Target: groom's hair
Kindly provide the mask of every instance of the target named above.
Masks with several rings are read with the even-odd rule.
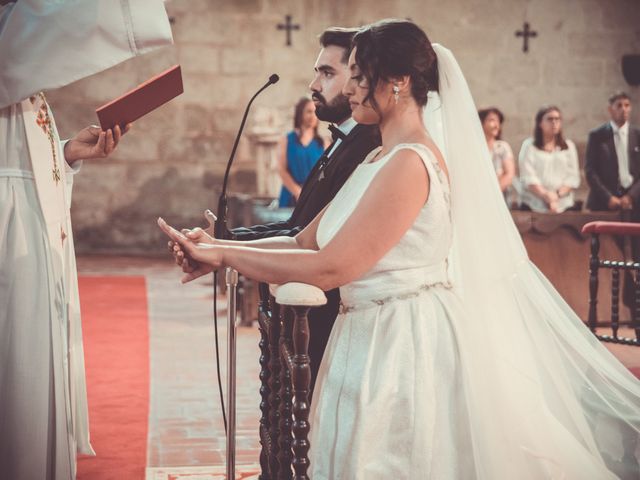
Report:
[[[328,27],[319,37],[319,41],[323,48],[330,46],[336,46],[344,49],[344,53],[341,62],[347,65],[353,39],[359,29],[355,28],[335,27]]]

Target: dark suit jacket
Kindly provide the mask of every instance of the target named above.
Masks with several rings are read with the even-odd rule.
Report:
[[[586,206],[591,210],[608,210],[608,202],[612,195],[619,196],[628,194],[632,197],[635,208],[640,207],[640,129],[629,125],[628,150],[629,168],[634,181],[628,189],[623,188],[619,179],[618,160],[615,148],[613,130],[609,122],[591,131],[589,135],[586,152],[585,167],[585,175],[590,186],[590,190]]]
[[[325,168],[321,169],[324,156],[316,163],[304,185],[298,200],[290,218],[286,221],[253,226],[246,228],[237,228],[232,231],[236,240],[244,241],[277,236],[294,236],[310,223],[325,206],[331,201],[354,170],[371,150],[380,145],[380,139],[378,127],[357,124],[333,153]]]
[[[340,143],[327,162],[324,154],[314,167],[303,187],[298,201],[290,218],[286,221],[233,229],[232,233],[236,240],[246,241],[277,236],[294,236],[310,223],[317,215],[334,197],[358,165],[363,161],[367,154],[381,143],[379,131],[377,126],[356,125],[345,139]],[[309,350],[311,361],[312,390],[319,366],[330,332],[338,312],[340,298],[338,288],[326,293],[328,301],[326,305],[311,310],[309,314],[310,341]]]

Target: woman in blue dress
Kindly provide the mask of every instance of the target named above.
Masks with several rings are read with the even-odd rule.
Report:
[[[303,185],[315,164],[321,156],[324,149],[324,143],[318,132],[318,119],[315,114],[315,105],[309,98],[303,97],[296,103],[294,115],[294,129],[281,140],[279,147],[279,173],[283,184],[279,199],[279,207],[291,207],[295,205]]]

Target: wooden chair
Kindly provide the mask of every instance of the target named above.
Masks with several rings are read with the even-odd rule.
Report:
[[[621,261],[603,260],[599,259],[600,235],[612,235],[626,238],[625,258],[631,258],[628,240],[631,237],[640,237],[640,223],[596,221],[585,224],[581,233],[591,235],[591,251],[589,267],[589,303],[588,324],[593,333],[602,341],[610,342],[628,345],[640,346],[640,263],[633,261]],[[611,271],[612,278],[611,287],[611,320],[598,320],[597,310],[599,278],[599,271],[604,268]],[[619,306],[620,300],[620,272],[625,272],[627,279],[633,282],[634,304],[631,310],[631,320],[627,321],[620,320]],[[629,327],[634,333],[636,338],[620,337],[619,332],[621,327]],[[611,335],[603,335],[598,333],[597,328],[611,328]]]

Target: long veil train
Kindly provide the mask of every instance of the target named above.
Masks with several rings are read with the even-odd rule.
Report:
[[[625,451],[632,456],[625,459],[628,465],[637,464],[638,450],[632,451],[640,433],[640,382],[601,345],[543,275],[530,261],[498,187],[473,99],[457,61],[448,49],[434,43],[438,59],[440,93],[431,95],[424,113],[425,125],[439,145],[448,164],[452,187],[451,201],[454,236],[450,258],[451,274],[468,316],[465,325],[457,332],[472,436],[473,468],[476,478],[491,480],[506,479],[537,480],[541,478],[592,479],[617,478],[609,469],[616,471]]]

